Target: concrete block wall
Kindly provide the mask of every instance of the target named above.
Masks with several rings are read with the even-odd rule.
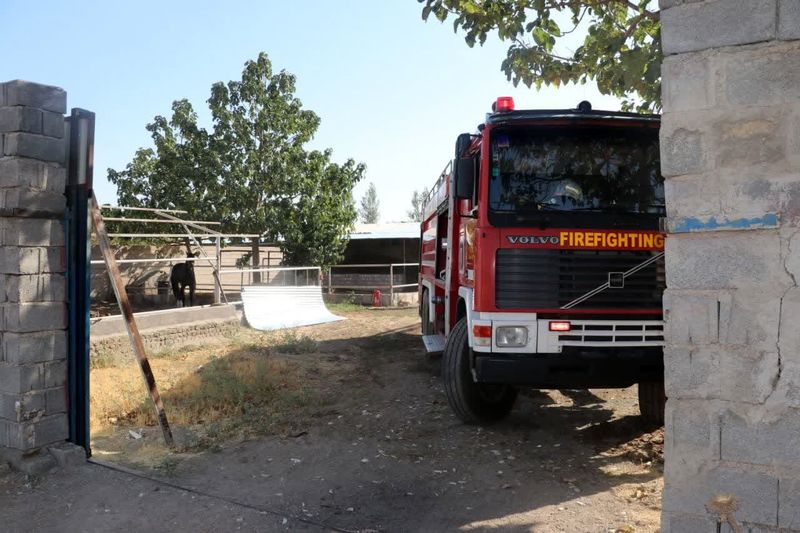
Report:
[[[35,456],[37,451],[65,440],[68,435],[67,404],[67,323],[64,232],[66,172],[65,165],[64,114],[66,110],[66,92],[60,88],[15,80],[0,84],[0,457],[13,462]]]
[[[662,171],[666,179],[668,217],[665,363],[667,402],[665,483],[662,532],[716,532],[716,521],[705,505],[714,496],[733,493],[739,501],[736,517],[747,531],[800,531],[800,291],[796,282],[800,277],[800,39],[800,0],[661,0],[662,39],[665,56],[663,71]]]

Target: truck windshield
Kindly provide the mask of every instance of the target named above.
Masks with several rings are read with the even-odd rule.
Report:
[[[639,227],[657,226],[658,217],[665,216],[663,179],[660,173],[658,130],[639,128],[633,130],[609,127],[599,128],[516,128],[496,129],[491,136],[491,158],[489,182],[489,201],[490,223],[497,226],[512,226],[536,224],[556,225],[564,227],[577,226],[601,227],[607,225]]]

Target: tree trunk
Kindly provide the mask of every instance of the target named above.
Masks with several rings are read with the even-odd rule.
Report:
[[[261,268],[260,259],[260,239],[256,238],[252,240],[251,249],[251,263],[254,268]],[[261,272],[254,272],[252,278],[253,284],[257,284],[261,282]]]

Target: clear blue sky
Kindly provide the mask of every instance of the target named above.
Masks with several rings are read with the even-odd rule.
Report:
[[[383,222],[404,220],[413,190],[431,186],[450,156],[457,133],[475,131],[496,95],[513,95],[519,108],[574,107],[581,99],[591,99],[595,108],[619,109],[617,100],[599,95],[593,85],[542,89],[514,88],[499,69],[507,46],[493,39],[483,47],[469,48],[448,22],[421,21],[421,5],[415,0],[280,0],[246,1],[174,0],[122,2],[99,0],[0,0],[0,51],[0,81],[19,78],[63,87],[68,93],[68,107],[83,107],[97,113],[95,169],[95,188],[100,202],[116,202],[116,189],[106,181],[106,168],[123,169],[138,147],[150,144],[144,125],[156,115],[169,115],[172,100],[186,97],[202,112],[212,82],[239,78],[245,61],[267,51],[276,69],[284,69],[298,76],[297,94],[307,108],[314,110],[323,121],[311,148],[333,148],[336,161],[352,158],[367,163],[367,178],[354,191],[358,200],[371,180],[377,185]]]

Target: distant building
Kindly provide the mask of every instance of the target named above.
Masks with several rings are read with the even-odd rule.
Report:
[[[344,260],[338,265],[333,267],[330,279],[325,281],[334,295],[345,296],[356,296],[365,303],[369,302],[373,290],[381,290],[383,305],[413,305],[416,301],[417,291],[416,287],[419,270],[420,246],[420,224],[415,222],[372,224],[358,224],[350,235],[350,240],[344,252]]]
[[[357,224],[350,236],[350,241],[345,251],[345,258],[342,264],[406,263],[418,263],[420,248],[420,224],[416,222],[402,222],[400,223],[366,224]]]

